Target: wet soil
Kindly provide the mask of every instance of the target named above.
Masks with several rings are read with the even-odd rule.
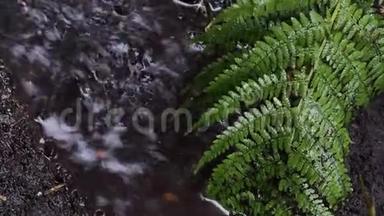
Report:
[[[0,65],[0,141],[0,215],[8,216],[19,215],[53,216],[54,215],[83,215],[84,211],[85,201],[72,186],[71,175],[65,172],[58,164],[52,163],[44,156],[43,145],[39,140],[42,136],[40,127],[30,116],[25,106],[16,99],[14,86],[9,73]]]

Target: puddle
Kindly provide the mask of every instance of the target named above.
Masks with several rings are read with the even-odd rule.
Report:
[[[46,135],[41,141],[47,146],[47,152],[55,151],[59,162],[69,169],[73,176],[76,187],[87,196],[89,209],[101,216],[104,211],[108,215],[201,215],[208,216],[225,214],[214,201],[205,199],[200,196],[201,186],[191,178],[191,165],[197,158],[203,147],[199,141],[186,139],[169,126],[170,120],[164,112],[178,106],[178,96],[186,81],[199,68],[195,60],[202,50],[188,40],[204,27],[204,17],[192,9],[182,9],[169,0],[28,0],[24,1],[6,0],[0,3],[0,55],[12,70],[17,81],[17,87],[22,98],[30,105],[30,109]]]

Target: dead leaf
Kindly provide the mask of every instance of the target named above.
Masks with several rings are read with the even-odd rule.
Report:
[[[173,193],[169,192],[165,193],[164,193],[162,197],[163,200],[170,203],[174,203],[179,202],[179,200],[178,196]]]

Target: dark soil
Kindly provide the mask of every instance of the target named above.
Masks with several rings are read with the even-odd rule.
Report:
[[[350,128],[350,134],[352,139],[351,150],[348,159],[348,164],[350,168],[350,173],[352,178],[354,191],[350,198],[346,202],[344,207],[340,210],[339,215],[352,216],[363,216],[368,215],[368,209],[367,202],[372,199],[375,204],[377,216],[384,215],[384,120],[384,95],[381,95],[374,100],[367,109],[361,111]],[[359,180],[361,176],[363,183]]]
[[[83,215],[84,211],[85,202],[71,186],[70,176],[59,166],[50,162],[44,155],[42,149],[42,145],[39,141],[41,136],[39,126],[29,116],[24,106],[15,99],[14,87],[11,80],[8,72],[1,68],[0,73],[0,162],[0,214],[5,216],[20,215],[52,216],[57,215]]]

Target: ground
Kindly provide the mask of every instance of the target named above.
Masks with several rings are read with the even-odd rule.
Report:
[[[344,207],[340,211],[339,215],[352,216],[362,216],[368,215],[368,210],[367,201],[372,199],[376,207],[376,216],[384,215],[384,120],[384,95],[381,95],[374,100],[366,109],[361,110],[350,127],[350,134],[352,138],[351,150],[347,159],[350,172],[352,178],[354,191],[352,195],[346,202]],[[361,183],[360,176],[363,181]]]
[[[16,99],[13,85],[8,72],[1,68],[0,73],[0,162],[0,216],[26,215],[37,216],[69,215],[67,216],[82,215],[84,211],[85,202],[71,185],[70,176],[59,165],[51,163],[44,155],[43,145],[40,141],[41,136],[41,132],[36,122],[30,118],[24,106]]]

